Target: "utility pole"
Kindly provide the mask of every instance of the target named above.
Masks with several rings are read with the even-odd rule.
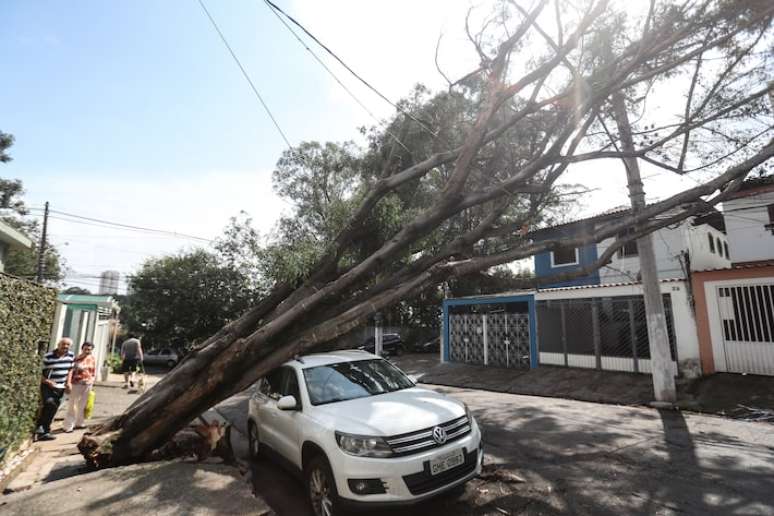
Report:
[[[47,227],[49,212],[49,202],[46,202],[44,211],[43,226],[38,251],[37,262],[36,279],[37,283],[42,283],[44,264],[44,257],[46,249]]]
[[[672,365],[665,311],[659,283],[652,238],[652,234],[647,234],[637,239],[637,244],[645,305],[655,400],[659,402],[672,403],[676,401],[676,391]],[[644,190],[636,157],[623,157],[626,169],[629,194],[633,214],[641,211],[646,205]],[[623,152],[634,152],[634,147],[630,124],[623,94],[619,92],[613,95],[613,108]]]
[[[383,352],[383,318],[381,312],[377,312],[374,316],[375,328],[375,333],[374,337],[375,341],[375,347],[374,351],[376,355],[381,357]]]

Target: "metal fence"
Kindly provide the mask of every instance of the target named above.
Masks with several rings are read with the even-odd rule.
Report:
[[[631,360],[630,364],[625,362],[625,367],[610,367],[640,372],[640,361],[650,357],[644,301],[642,295],[592,298],[551,300],[538,301],[536,306],[538,325],[538,346],[540,354],[549,353],[554,357],[563,357],[563,365],[572,365],[571,356],[586,360],[584,366],[607,369],[605,365],[615,359]],[[677,361],[673,319],[670,294],[663,294],[672,360]]]
[[[529,315],[525,313],[512,313],[502,311],[490,313],[465,313],[449,314],[449,342],[450,361],[501,367],[530,367],[530,357]]]

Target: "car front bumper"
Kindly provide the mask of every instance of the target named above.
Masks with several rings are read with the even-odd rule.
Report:
[[[353,508],[372,508],[382,506],[403,505],[412,504],[435,496],[466,482],[480,473],[483,461],[483,450],[481,444],[481,435],[478,426],[475,421],[468,435],[445,445],[422,453],[402,457],[379,459],[350,456],[338,450],[330,459],[336,482],[338,493],[343,505]],[[429,463],[431,459],[458,449],[463,449],[465,462],[461,465],[436,475],[429,474]],[[381,479],[386,493],[360,495],[353,492],[349,487],[348,479]]]

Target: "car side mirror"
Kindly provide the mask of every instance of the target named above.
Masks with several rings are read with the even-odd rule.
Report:
[[[281,410],[297,410],[298,404],[294,396],[288,395],[280,398],[277,402],[277,408]]]

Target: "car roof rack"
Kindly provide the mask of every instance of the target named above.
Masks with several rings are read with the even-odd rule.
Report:
[[[305,363],[301,355],[296,355],[294,358],[294,360],[298,361],[299,363],[303,364]]]

